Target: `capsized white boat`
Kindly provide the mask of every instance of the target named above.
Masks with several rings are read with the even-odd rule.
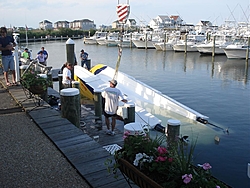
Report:
[[[126,97],[130,103],[134,103],[136,114],[135,121],[150,125],[150,128],[154,128],[156,125],[161,123],[161,121],[149,112],[144,109],[145,104],[152,104],[161,107],[165,109],[183,116],[190,119],[203,123],[208,121],[208,117],[203,115],[171,98],[165,95],[151,87],[120,71],[119,70],[117,79],[118,83],[117,88],[119,88]],[[115,70],[109,66],[98,64],[92,68],[90,72],[80,66],[74,66],[74,72],[75,76],[80,82],[80,92],[86,96],[93,99],[93,95],[94,91],[103,91],[107,87],[109,87],[109,82],[113,77]]]

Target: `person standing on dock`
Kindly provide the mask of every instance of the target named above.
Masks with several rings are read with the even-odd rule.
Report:
[[[115,129],[116,124],[116,120],[117,114],[116,114],[118,107],[119,103],[119,99],[120,97],[121,101],[126,103],[127,101],[123,96],[120,90],[116,88],[117,82],[117,81],[113,79],[114,80],[109,81],[110,83],[110,87],[106,88],[102,93],[102,97],[105,99],[104,110],[105,122],[107,127],[107,131],[106,133],[110,135],[115,135],[114,129]],[[112,118],[111,125],[111,131],[110,128],[110,122],[109,118],[111,117]]]
[[[17,85],[16,81],[15,66],[14,57],[12,54],[13,47],[17,45],[16,44],[14,41],[13,37],[9,36],[7,36],[7,31],[6,27],[1,27],[0,30],[1,37],[0,38],[0,50],[2,53],[2,62],[4,74],[4,76],[6,83],[7,86],[16,85]],[[9,69],[12,73],[12,84],[9,82],[8,77],[8,73]]]
[[[71,63],[67,62],[63,65],[66,65],[62,68],[63,70],[63,76],[62,80],[63,88],[70,88],[71,86],[71,81],[72,83],[73,79],[71,79],[71,70],[73,69],[73,65]]]
[[[42,52],[44,54],[45,62],[44,60],[44,65],[47,66],[48,53],[43,46],[42,48],[41,46],[41,50],[36,54],[38,55]]]
[[[88,53],[86,53],[82,48],[80,55],[81,62],[81,66],[84,67],[84,64],[86,66],[89,71],[90,69],[90,68],[87,62],[88,58]]]
[[[46,66],[46,60],[45,56],[41,50],[39,54],[38,54],[36,59],[40,62],[39,63],[45,66]]]

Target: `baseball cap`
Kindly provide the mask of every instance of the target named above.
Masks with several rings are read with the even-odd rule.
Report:
[[[117,85],[117,81],[113,79],[109,81],[111,83],[116,86]]]

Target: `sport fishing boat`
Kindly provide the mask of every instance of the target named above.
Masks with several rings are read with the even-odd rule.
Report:
[[[165,95],[153,88],[138,80],[133,77],[126,74],[122,72],[118,71],[117,75],[117,79],[118,83],[117,88],[120,89],[129,103],[133,103],[135,106],[135,122],[143,123],[149,125],[149,128],[154,128],[157,124],[161,124],[161,120],[152,115],[149,108],[147,107],[149,104],[154,105],[178,114],[190,119],[198,122],[205,123],[208,121],[208,117],[203,115],[171,98]],[[75,66],[74,68],[75,80],[78,80],[80,83],[80,93],[88,98],[93,99],[93,95],[95,91],[103,91],[107,87],[109,87],[109,80],[112,80],[116,70],[106,65],[98,64],[89,71],[80,66]],[[124,103],[120,105],[124,107]]]

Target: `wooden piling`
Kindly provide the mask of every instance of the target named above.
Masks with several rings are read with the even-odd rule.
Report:
[[[59,91],[63,89],[62,81],[63,75],[64,74],[58,74],[59,87]]]
[[[67,62],[68,62],[73,65],[75,64],[75,58],[74,45],[75,45],[74,41],[70,38],[66,41],[66,50]],[[74,68],[71,72],[71,76],[73,80],[74,77]]]
[[[93,95],[94,100],[95,116],[99,118],[95,120],[98,121],[102,121],[102,100],[101,91],[94,91],[94,97]],[[98,123],[97,125],[99,125]]]
[[[179,136],[180,132],[180,121],[178,120],[173,119],[169,119],[167,123],[167,127],[166,131],[167,137],[167,141],[168,145],[174,144],[178,138],[177,137]]]
[[[61,109],[61,115],[62,117],[67,119],[73,124],[77,127],[80,127],[80,105],[79,89],[75,88],[66,88],[68,89],[63,89],[60,91]]]
[[[212,57],[216,56],[215,55],[215,44],[216,36],[213,36],[213,42],[212,53]]]
[[[250,43],[250,37],[248,37],[248,44],[246,52],[246,59],[248,62],[249,57],[249,53]]]
[[[131,103],[126,103],[125,106],[127,109],[127,118],[124,119],[124,124],[126,124],[130,123],[135,122],[135,104]]]
[[[187,34],[185,34],[185,50],[184,51],[186,55],[187,52]]]

